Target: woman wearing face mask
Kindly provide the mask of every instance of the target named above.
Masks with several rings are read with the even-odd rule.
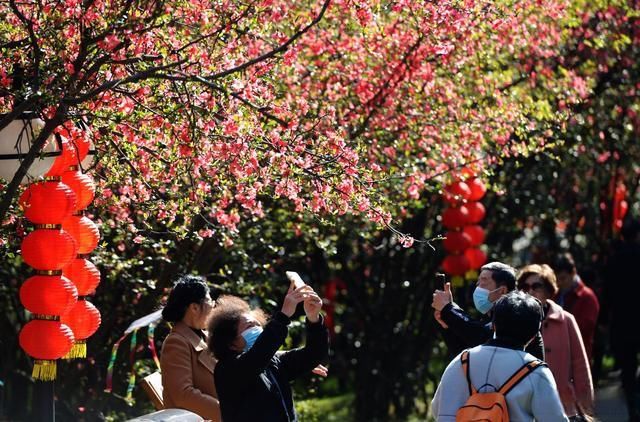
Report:
[[[246,302],[239,298],[231,296],[220,296],[209,325],[211,336],[209,346],[218,361],[214,377],[220,401],[222,417],[225,422],[266,421],[270,422],[287,421],[297,421],[290,384],[292,380],[314,369],[328,354],[328,332],[319,313],[323,302],[310,286],[305,285],[296,289],[290,288],[279,311],[267,323],[263,311],[252,310]],[[291,318],[299,302],[304,302],[306,317],[306,345],[302,348],[276,353],[286,339]]]
[[[594,394],[589,365],[579,328],[573,315],[564,310],[557,304],[550,299],[558,292],[555,273],[548,265],[528,265],[521,269],[517,284],[519,289],[537,298],[542,303],[545,317],[541,329],[546,351],[546,360],[557,384],[559,395],[567,415],[574,415],[575,420],[581,416],[592,413]]]
[[[160,358],[164,408],[181,408],[196,413],[206,420],[221,421],[220,410],[213,378],[216,362],[209,350],[206,342],[207,336],[205,330],[209,317],[215,305],[210,295],[208,286],[202,278],[194,276],[183,276],[177,281],[169,295],[166,305],[162,312],[163,319],[173,324],[172,329],[163,344]]]

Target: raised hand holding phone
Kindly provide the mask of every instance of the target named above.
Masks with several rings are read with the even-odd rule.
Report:
[[[291,283],[290,290],[294,290],[304,286],[306,285],[298,273],[293,271],[286,271],[285,273],[287,277]]]

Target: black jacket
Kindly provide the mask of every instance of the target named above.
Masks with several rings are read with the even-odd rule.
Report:
[[[244,353],[222,358],[217,363],[214,376],[223,422],[278,422],[283,421],[292,422],[298,420],[295,412],[290,381],[304,374],[310,373],[328,354],[328,332],[322,319],[314,324],[307,321],[306,326],[307,339],[305,347],[284,352],[276,353],[287,337],[290,319],[280,311],[265,325],[263,333],[259,336],[251,349]]]
[[[464,350],[473,347],[483,344],[493,338],[493,331],[491,327],[491,317],[487,316],[479,320],[473,318],[454,303],[449,303],[441,310],[441,319],[448,325],[448,329],[443,330],[443,337],[447,346],[450,355],[455,356]],[[545,360],[543,339],[539,331],[535,338],[524,350],[540,360]]]

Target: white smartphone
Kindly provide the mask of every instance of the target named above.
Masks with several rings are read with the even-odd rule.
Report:
[[[297,272],[291,271],[286,271],[285,273],[287,277],[290,281],[292,286],[292,289],[297,289],[305,285],[304,281],[302,279]]]

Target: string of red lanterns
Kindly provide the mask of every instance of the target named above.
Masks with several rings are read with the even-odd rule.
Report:
[[[465,275],[472,271],[479,269],[486,261],[486,255],[480,248],[484,241],[485,235],[484,229],[478,224],[484,219],[486,212],[485,208],[480,201],[486,193],[486,187],[483,181],[479,178],[467,171],[466,181],[462,176],[444,187],[443,198],[448,205],[442,213],[442,224],[448,230],[445,234],[443,245],[447,253],[442,263],[442,270],[451,276],[455,285],[461,284]]]
[[[100,323],[100,313],[90,302],[86,301],[86,296],[93,293],[100,280],[100,272],[85,256],[97,247],[100,236],[97,226],[82,213],[91,202],[95,193],[95,186],[91,178],[77,169],[80,164],[88,166],[90,144],[83,131],[69,123],[56,130],[58,149],[62,151],[45,174],[45,179],[29,185],[18,200],[25,213],[25,218],[34,224],[34,230],[23,239],[21,249],[24,262],[36,270],[36,274],[24,282],[19,293],[21,302],[32,315],[32,319],[22,328],[19,337],[20,346],[35,360],[32,375],[34,379],[50,381],[56,378],[57,369],[56,360],[61,358],[86,357],[86,339],[96,331]]]
[[[19,293],[21,302],[32,315],[32,319],[23,327],[19,335],[19,344],[27,354],[35,359],[32,375],[34,379],[49,381],[56,378],[57,368],[56,360],[66,355],[73,348],[74,336],[72,330],[61,321],[61,316],[76,303],[78,295],[76,288],[70,280],[62,275],[62,270],[78,252],[72,236],[63,230],[61,224],[72,212],[76,203],[75,194],[56,177],[48,180],[31,184],[20,197],[19,202],[25,212],[25,216],[36,228],[23,239],[21,249],[24,261],[36,270],[36,275],[32,276],[22,285]],[[45,200],[49,197],[53,200],[49,203]]]
[[[75,194],[76,202],[73,213],[63,221],[62,226],[73,238],[77,246],[77,254],[63,270],[63,274],[70,279],[78,291],[78,302],[62,315],[61,321],[69,326],[74,333],[75,341],[73,346],[65,358],[83,358],[87,356],[86,340],[96,332],[101,322],[100,313],[96,307],[86,299],[93,294],[100,281],[100,273],[87,257],[97,246],[100,239],[99,228],[83,213],[93,200],[95,195],[95,185],[91,177],[83,173],[79,167],[89,152],[91,146],[88,139],[77,127],[64,127],[59,134],[62,145],[62,153],[49,171],[48,175],[60,175],[63,182],[67,184]]]

